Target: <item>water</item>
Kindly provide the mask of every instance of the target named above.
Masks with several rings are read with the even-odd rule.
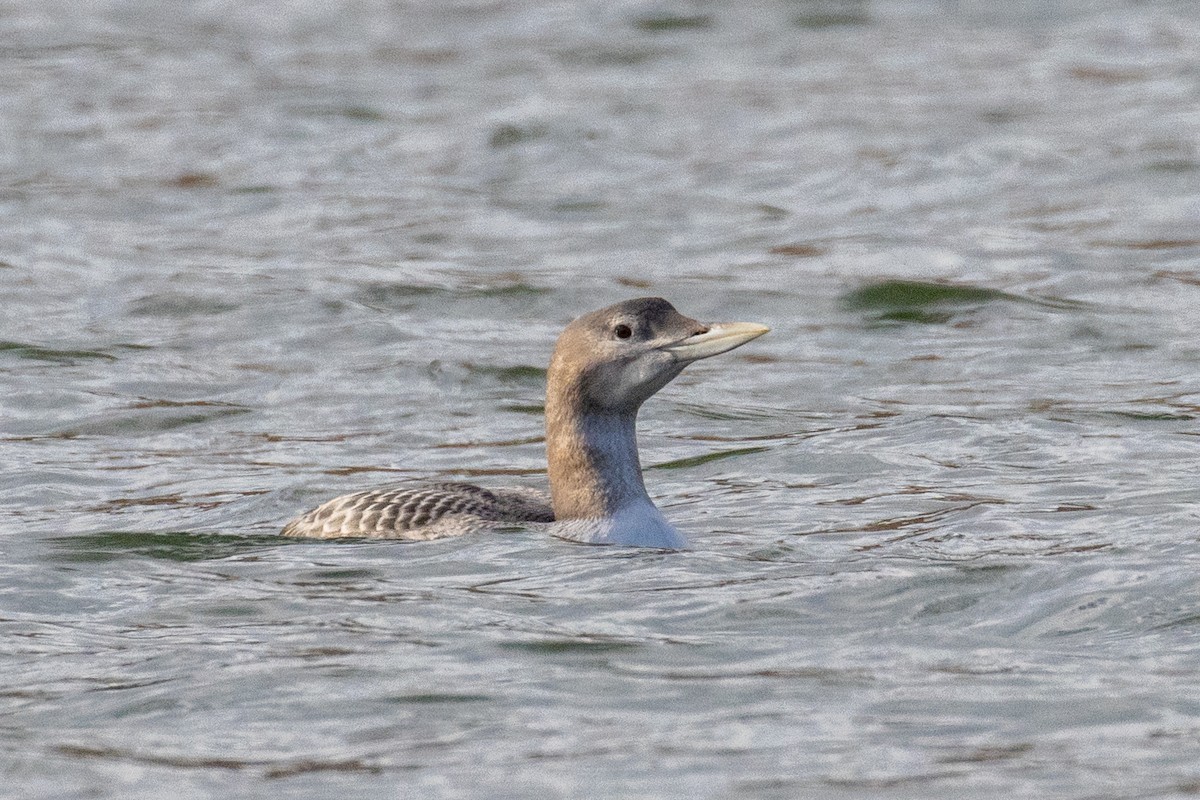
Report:
[[[0,286],[1,786],[8,797],[1180,797],[1200,791],[1200,61],[1200,25],[1189,2],[833,2],[545,4],[519,3],[72,3],[8,2],[0,12]],[[535,486],[542,480],[542,372],[556,333],[574,315],[622,298],[662,294],[692,317],[766,322],[773,334],[688,371],[644,408],[641,435],[650,492],[695,545],[683,554],[579,546],[524,532],[418,544],[293,542],[274,535],[288,517],[339,491],[429,475]]]

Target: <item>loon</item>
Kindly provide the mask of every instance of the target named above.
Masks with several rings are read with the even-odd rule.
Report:
[[[288,523],[281,535],[325,539],[351,537],[410,540],[426,540],[492,529],[508,524],[544,524],[552,535],[578,542],[673,549],[686,548],[686,538],[664,518],[645,491],[636,440],[636,415],[642,404],[694,361],[725,353],[770,331],[763,325],[741,322],[705,324],[681,314],[662,298],[640,298],[619,303],[578,317],[560,334],[549,366],[545,414],[549,494],[528,488],[488,489],[460,482],[408,483],[344,495],[328,501]]]

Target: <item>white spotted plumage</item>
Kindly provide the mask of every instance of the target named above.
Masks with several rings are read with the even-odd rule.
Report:
[[[552,522],[554,518],[548,495],[533,489],[503,489],[491,490],[465,483],[442,482],[404,484],[352,493],[331,499],[289,523],[282,532],[285,536],[315,538],[359,537],[416,540],[426,540],[470,532],[494,523]]]

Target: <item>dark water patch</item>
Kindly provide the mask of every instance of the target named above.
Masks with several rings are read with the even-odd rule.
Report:
[[[644,646],[637,642],[590,638],[554,638],[500,643],[498,646],[503,649],[543,655],[549,655],[577,653],[601,653],[636,650]]]
[[[1191,613],[1153,626],[1148,630],[1167,630],[1180,628],[1193,629],[1200,631],[1200,613]]]
[[[870,313],[872,319],[884,323],[905,323],[938,324],[946,323],[962,309],[981,306],[997,301],[1015,301],[1016,297],[999,290],[959,284],[935,283],[920,281],[882,281],[868,284],[842,295],[842,306],[853,311]]]
[[[773,364],[780,363],[786,359],[769,354],[749,352],[738,356],[739,359],[748,364]]]
[[[821,256],[829,252],[828,246],[821,244],[810,242],[796,242],[789,244],[776,246],[769,249],[768,252],[774,255],[783,255],[801,258],[811,258]]]
[[[539,296],[550,293],[552,289],[535,285],[519,280],[501,282],[493,285],[473,287],[457,290],[456,293],[464,297],[477,298],[489,298],[518,299]]]
[[[1189,238],[1163,238],[1136,240],[1095,240],[1088,242],[1090,246],[1102,248],[1113,248],[1144,251],[1159,251],[1200,247],[1200,238]]]
[[[113,361],[118,360],[116,356],[102,350],[69,348],[54,348],[26,343],[11,341],[0,341],[0,355],[5,354],[18,358],[64,364],[74,364],[80,361],[96,360]]]
[[[544,436],[532,436],[505,440],[437,443],[434,447],[440,449],[471,449],[480,448],[485,449],[501,447],[517,447],[544,442]]]
[[[507,404],[500,406],[500,410],[516,413],[530,415],[544,416],[545,412],[545,408],[544,404]]]
[[[1134,411],[1115,410],[1111,411],[1100,412],[1104,415],[1121,419],[1149,422],[1171,422],[1190,421],[1196,419],[1196,415],[1179,412],[1155,411]]]
[[[1057,556],[1077,554],[1088,554],[1100,551],[1113,550],[1118,546],[1110,542],[1096,542],[1098,543],[1077,545],[1063,544],[1053,545],[1038,551],[1038,555],[1045,556]],[[1019,552],[1013,552],[1008,555],[1023,555]]]
[[[357,759],[341,760],[332,760],[310,759],[277,764],[263,771],[264,778],[275,779],[283,779],[305,774],[328,772],[343,773],[358,773],[379,774],[383,772],[383,767]],[[389,770],[419,770],[419,765],[405,765],[395,766],[389,765]]]
[[[523,476],[544,475],[546,471],[545,467],[539,468],[501,468],[460,468],[439,470],[436,475],[448,477],[457,476],[478,477],[499,476]]]
[[[586,65],[601,67],[631,67],[644,65],[663,56],[667,51],[651,47],[625,46],[599,44],[595,46],[557,50],[557,56],[562,63],[579,66]]]
[[[809,430],[799,434],[791,431],[749,435],[727,436],[711,434],[691,434],[686,437],[687,441],[702,442],[729,443],[738,443],[760,441],[781,441],[795,438],[799,436],[808,436],[821,432]]]
[[[258,535],[248,536],[180,531],[110,531],[92,534],[60,536],[49,539],[52,546],[50,560],[60,564],[83,563],[101,563],[131,559],[148,559],[178,562],[193,562],[225,559],[247,553],[289,544],[293,541],[274,535]]]
[[[562,200],[552,204],[551,209],[552,211],[565,214],[580,214],[600,212],[608,208],[608,203],[602,200],[581,198],[583,199]]]
[[[307,773],[320,772],[381,773],[383,768],[357,759],[341,760],[301,759],[283,760],[251,759],[217,756],[195,756],[137,751],[115,747],[106,747],[69,744],[57,746],[56,750],[61,754],[72,758],[122,762],[148,766],[203,770],[213,769],[234,771],[253,770],[268,778],[285,778]]]
[[[980,602],[980,598],[967,595],[958,595],[960,596],[945,597],[926,603],[914,612],[914,617],[918,619],[924,617],[958,613],[969,609],[975,606]]]
[[[176,679],[172,677],[162,677],[148,679],[136,680],[96,678],[91,681],[97,684],[90,691],[102,692],[117,691],[126,691],[132,689],[145,688],[173,683]],[[174,707],[179,704],[170,701],[170,707]]]
[[[384,577],[379,571],[368,568],[342,568],[338,569],[322,569],[305,572],[298,584],[315,583],[321,584],[328,583],[341,583],[362,581],[375,582],[380,580]]]
[[[383,310],[402,310],[415,307],[420,300],[443,294],[450,291],[444,287],[434,285],[390,283],[369,283],[355,293],[354,300],[368,307]]]
[[[1149,163],[1146,167],[1147,171],[1170,174],[1182,174],[1194,172],[1200,170],[1200,161],[1189,159],[1165,159]]]
[[[997,125],[1007,125],[1027,117],[1031,112],[1025,109],[1013,108],[998,108],[985,111],[979,114],[980,119],[990,124]]]
[[[295,442],[340,443],[345,442],[352,438],[350,434],[335,434],[302,436],[298,435],[286,435],[270,433],[258,433],[252,435],[266,442],[274,443]]]
[[[730,784],[736,797],[760,798],[762,800],[789,800],[793,798],[805,796],[809,787],[806,780],[792,779],[777,777],[734,779]]]
[[[251,604],[243,603],[219,603],[206,606],[201,609],[206,616],[217,618],[236,619],[255,618],[261,614],[261,608]]]
[[[137,409],[180,408],[190,408],[194,407],[224,409],[232,409],[240,412],[252,410],[248,407],[228,402],[203,400],[187,400],[181,401],[158,398],[140,398],[139,400],[129,405],[128,408]]]
[[[164,185],[173,188],[190,189],[209,188],[216,187],[219,183],[217,177],[208,173],[193,171],[185,171],[165,181]]]
[[[632,23],[635,28],[642,31],[655,34],[682,31],[690,31],[707,30],[714,26],[713,16],[706,14],[677,14],[664,12],[658,13],[645,14],[634,18]]]
[[[1073,402],[1044,399],[1031,402],[1028,407],[1033,412],[1055,421],[1087,424],[1095,421],[1110,422],[1114,419],[1124,421],[1159,423],[1191,422],[1200,417],[1200,406],[1182,401],[1179,396],[1163,398],[1146,398],[1126,404],[1123,408],[1106,408],[1093,405],[1081,405]]]
[[[548,129],[541,125],[519,125],[511,123],[502,123],[495,127],[489,137],[488,144],[495,149],[502,149],[543,138],[547,135]]]
[[[690,468],[720,460],[758,453],[765,452],[770,449],[766,447],[745,447],[712,452],[697,456],[678,459],[652,465],[646,468],[667,470]]]
[[[483,694],[451,693],[415,693],[391,696],[383,698],[384,702],[392,703],[400,705],[428,705],[451,704],[463,704],[495,701],[495,697]]]
[[[321,470],[321,473],[336,476],[344,476],[375,473],[396,474],[407,474],[409,470],[373,465],[347,465],[340,467],[332,467]]]
[[[148,294],[133,302],[128,310],[130,315],[140,317],[155,317],[184,318],[196,316],[218,316],[241,308],[241,304],[218,298],[174,292]]]
[[[441,231],[426,231],[424,232],[414,233],[411,238],[415,242],[419,244],[430,245],[443,245],[452,241],[452,237],[448,233]]]
[[[782,562],[793,563],[797,560],[799,549],[785,542],[773,542],[767,546],[759,547],[746,553],[742,556],[745,560],[772,563]]]
[[[871,311],[885,313],[912,310],[922,310],[932,306],[950,305],[955,306],[977,305],[999,301],[1017,301],[1017,297],[999,290],[967,285],[904,280],[887,280],[867,285],[843,295],[843,305],[852,310]]]
[[[1188,272],[1173,270],[1159,270],[1153,273],[1154,278],[1177,281],[1189,285],[1200,286],[1200,271],[1192,271]]]
[[[1149,74],[1145,70],[1137,69],[1124,69],[1113,67],[1090,65],[1080,65],[1069,68],[1068,73],[1073,79],[1110,86],[1145,81]]]
[[[812,30],[865,26],[870,24],[871,18],[865,3],[858,3],[849,2],[832,6],[819,6],[810,10],[793,15],[791,21],[794,26]]]
[[[767,203],[761,203],[752,206],[753,210],[759,214],[761,214],[763,219],[773,221],[778,221],[789,218],[792,214],[788,209],[779,206]]]
[[[463,56],[463,52],[460,48],[450,45],[441,46],[433,45],[408,45],[400,46],[392,44],[376,46],[373,50],[373,55],[380,60],[403,65],[424,65],[428,66],[449,65],[459,62]]]
[[[520,299],[538,296],[548,293],[550,289],[534,285],[517,276],[498,276],[496,280],[478,285],[457,286],[385,282],[365,283],[355,294],[353,299],[365,306],[379,310],[406,310],[417,306],[421,301],[432,300],[443,302],[447,299]]]
[[[339,658],[349,656],[359,655],[362,651],[345,647],[333,647],[319,646],[301,649],[293,651],[291,655],[304,660],[319,660],[331,658]]]
[[[689,681],[728,681],[764,679],[791,681],[812,681],[831,686],[866,686],[875,683],[876,677],[871,670],[863,668],[842,669],[818,666],[766,666],[759,668],[714,668],[710,667],[682,668],[629,667],[617,666],[613,670],[633,675],[652,675],[670,680]]]
[[[876,322],[908,322],[930,324],[941,324],[949,321],[964,310],[971,310],[990,304],[1004,302],[1030,304],[1062,309],[1084,308],[1086,304],[1066,299],[1018,295],[995,289],[970,285],[908,280],[886,280],[868,284],[842,295],[842,306],[848,310],[868,313]]]
[[[341,118],[359,122],[371,123],[388,121],[388,115],[376,109],[367,106],[357,105],[338,105],[308,105],[294,106],[290,110],[294,115],[312,118]]]
[[[209,423],[217,420],[252,412],[251,408],[230,403],[203,401],[180,402],[161,400],[146,400],[132,404],[124,409],[98,414],[51,432],[53,436],[60,438],[73,438],[91,436],[153,435],[189,426]]]
[[[485,363],[464,362],[460,365],[471,372],[493,378],[503,383],[516,383],[541,385],[546,380],[547,368],[528,365],[501,366]]]

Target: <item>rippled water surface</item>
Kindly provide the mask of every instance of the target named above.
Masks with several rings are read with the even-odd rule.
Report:
[[[849,2],[663,3],[147,2],[42,0],[0,3],[0,542],[0,784],[20,798],[363,797],[1113,798],[1192,796],[1200,791],[1200,25],[1192,2]],[[640,434],[650,493],[694,542],[683,554],[580,546],[521,531],[419,544],[285,541],[274,534],[288,517],[339,491],[420,476],[539,486],[544,367],[557,331],[580,312],[638,295],[663,295],[692,317],[762,321],[774,332],[736,352],[695,366],[644,407]]]

